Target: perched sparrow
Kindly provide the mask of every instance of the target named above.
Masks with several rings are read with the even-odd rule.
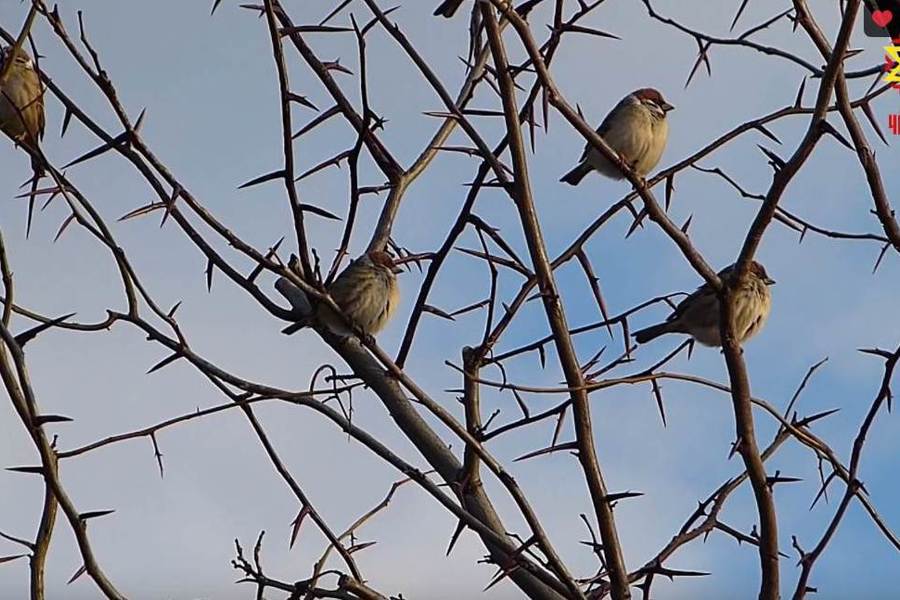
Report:
[[[645,343],[661,335],[669,333],[686,333],[702,344],[709,346],[721,346],[718,297],[715,292],[708,284],[704,284],[682,301],[678,305],[666,321],[639,331],[633,334],[637,343]],[[734,326],[740,344],[760,331],[770,312],[771,306],[771,296],[768,287],[776,282],[767,275],[764,268],[760,263],[753,261],[750,265],[748,275],[745,281],[734,293]],[[730,265],[717,274],[726,285],[733,272],[734,265]]]
[[[45,122],[43,99],[40,79],[32,60],[25,51],[20,49],[16,55],[4,81],[0,89],[0,129],[15,141],[35,149],[43,135]],[[0,50],[0,64],[5,64],[11,53],[12,48],[5,47]]]
[[[463,0],[444,0],[433,13],[436,16],[442,16],[446,18],[451,18],[462,4]]]
[[[39,140],[43,137],[45,122],[43,95],[40,79],[33,62],[26,52],[20,49],[17,53],[0,88],[0,129],[17,143],[28,148],[33,152],[38,149]],[[26,238],[30,232],[35,201],[35,191],[44,171],[40,161],[33,153],[31,162],[34,175],[31,181],[26,231]],[[0,68],[11,58],[12,47],[2,47],[0,51]]]
[[[399,270],[388,253],[383,251],[372,251],[353,261],[328,287],[328,292],[347,317],[367,335],[374,335],[383,329],[391,317],[399,302],[399,288],[396,275]],[[342,320],[324,305],[320,305],[319,316],[332,330],[341,333],[349,333]]]
[[[606,117],[596,131],[612,149],[622,157],[640,177],[644,177],[657,165],[664,151],[668,134],[668,126],[665,113],[675,108],[665,101],[659,91],[652,88],[644,88],[633,92],[621,100]],[[593,170],[613,179],[623,179],[621,172],[589,144],[587,144],[578,165],[559,180],[577,186],[585,176]]]
[[[381,331],[390,319],[399,302],[399,289],[395,275],[401,270],[396,267],[391,256],[383,251],[372,251],[355,259],[328,287],[328,293],[345,314],[365,335],[372,336]],[[283,276],[275,284],[276,289],[287,298],[301,319],[281,331],[287,334],[291,334],[307,326],[314,309],[307,295]],[[324,304],[319,304],[316,310],[320,320],[336,333],[346,336],[352,333],[342,318]]]

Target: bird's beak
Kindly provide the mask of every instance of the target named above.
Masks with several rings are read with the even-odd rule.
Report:
[[[667,113],[675,108],[674,106],[666,102],[662,102],[664,103],[661,106],[662,110]]]
[[[770,278],[767,277],[764,281],[765,284],[769,286],[773,285],[777,282],[774,279]]]
[[[392,268],[393,273],[395,274],[399,274],[403,273],[403,269],[400,267],[396,266]]]

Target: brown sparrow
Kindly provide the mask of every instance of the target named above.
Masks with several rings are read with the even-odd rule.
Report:
[[[704,284],[677,305],[674,311],[665,322],[638,331],[633,334],[636,341],[642,344],[667,333],[684,333],[692,336],[696,341],[708,346],[721,346],[719,315],[719,302],[716,293],[708,284]],[[775,283],[767,274],[760,262],[752,261],[746,279],[734,292],[734,330],[739,342],[743,343],[761,330],[770,312],[771,306],[771,295],[768,288]],[[724,284],[728,285],[734,266],[730,265],[718,273]]]
[[[384,328],[392,316],[399,303],[399,288],[395,274],[400,271],[395,265],[391,255],[383,251],[372,251],[354,260],[328,287],[329,294],[344,313],[364,334],[373,336]],[[334,332],[350,334],[341,318],[324,305],[320,305],[319,318]]]
[[[373,336],[385,327],[399,304],[399,288],[396,275],[400,270],[395,264],[391,255],[383,251],[371,251],[352,261],[328,287],[328,293],[350,321],[364,335]],[[286,297],[300,316],[300,320],[284,329],[283,333],[293,333],[309,324],[309,318],[315,310],[319,319],[332,331],[346,337],[353,333],[342,318],[324,304],[320,304],[314,309],[306,294],[283,277],[275,283],[276,289]]]
[[[0,88],[0,129],[17,143],[29,149],[32,153],[32,168],[34,175],[31,181],[31,193],[29,197],[26,238],[30,232],[37,185],[44,171],[40,161],[34,153],[38,150],[39,140],[43,137],[45,122],[43,95],[40,78],[31,57],[21,48],[17,53]],[[12,55],[12,47],[2,47],[0,51],[0,66],[5,65]]]
[[[644,177],[658,164],[666,145],[668,133],[668,126],[666,116],[674,107],[665,101],[659,91],[652,88],[644,88],[635,91],[621,100],[604,119],[597,131],[604,141],[628,163],[638,176]],[[593,170],[613,179],[622,179],[623,176],[619,169],[588,143],[577,165],[559,180],[577,186],[585,176]]]
[[[36,149],[39,141],[43,137],[45,121],[41,82],[32,60],[26,51],[19,49],[8,71],[6,79],[0,87],[0,129],[16,142]],[[0,64],[4,64],[10,58],[12,47],[5,47],[0,50]]]

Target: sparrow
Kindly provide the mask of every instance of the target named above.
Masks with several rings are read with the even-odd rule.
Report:
[[[638,331],[633,334],[636,341],[642,344],[667,333],[686,333],[702,344],[709,346],[721,346],[718,295],[708,283],[703,285],[679,303],[673,312],[665,322]],[[776,282],[768,276],[764,267],[754,260],[749,267],[748,275],[738,288],[734,290],[734,327],[739,343],[743,343],[761,330],[770,312],[771,306],[771,296],[769,287]],[[728,285],[734,269],[733,263],[717,274],[724,284]]]
[[[665,101],[658,90],[651,88],[642,88],[631,93],[621,100],[606,117],[596,131],[613,150],[641,177],[645,177],[658,163],[664,151],[668,135],[667,113],[675,108]],[[588,143],[577,165],[559,180],[574,186],[579,184],[584,177],[593,170],[613,179],[624,179],[621,171]]]
[[[19,49],[12,62],[0,87],[0,129],[18,144],[27,147],[32,152],[32,168],[34,175],[31,181],[26,234],[30,233],[37,185],[44,172],[40,160],[35,156],[44,133],[45,118],[42,87],[39,75],[31,58],[24,50]],[[12,55],[12,47],[1,47],[0,52],[0,67],[5,66]]]
[[[391,318],[399,303],[399,288],[396,275],[401,270],[396,267],[391,255],[384,251],[371,251],[352,261],[328,287],[329,294],[350,320],[354,324],[366,335],[373,336],[382,330]],[[349,333],[341,318],[325,305],[320,305],[318,317],[336,333]]]
[[[401,270],[395,264],[391,255],[384,251],[371,251],[354,260],[343,270],[327,288],[327,292],[349,320],[364,336],[374,336],[385,327],[399,304],[399,288],[396,276]],[[314,309],[307,296],[285,278],[280,278],[274,286],[289,299],[295,310],[305,317],[311,316],[314,310],[320,321],[337,334],[347,337],[353,333],[342,318],[322,302]],[[292,333],[309,325],[307,318],[284,329],[283,333]]]
[[[36,149],[39,141],[43,137],[45,121],[43,98],[41,83],[33,61],[25,51],[20,49],[16,54],[9,69],[5,80],[0,87],[0,129],[17,143]],[[2,47],[0,51],[0,64],[4,64],[10,58],[12,47]]]

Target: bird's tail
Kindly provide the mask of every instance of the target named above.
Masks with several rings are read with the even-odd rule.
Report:
[[[664,322],[638,331],[633,334],[633,336],[637,342],[641,344],[646,343],[660,336],[672,331],[670,322]]]
[[[561,178],[560,181],[574,186],[578,185],[587,174],[591,172],[592,167],[585,162],[581,162],[575,167]]]
[[[462,3],[463,0],[444,0],[433,13],[436,16],[442,16],[446,18],[451,18],[455,13]]]

